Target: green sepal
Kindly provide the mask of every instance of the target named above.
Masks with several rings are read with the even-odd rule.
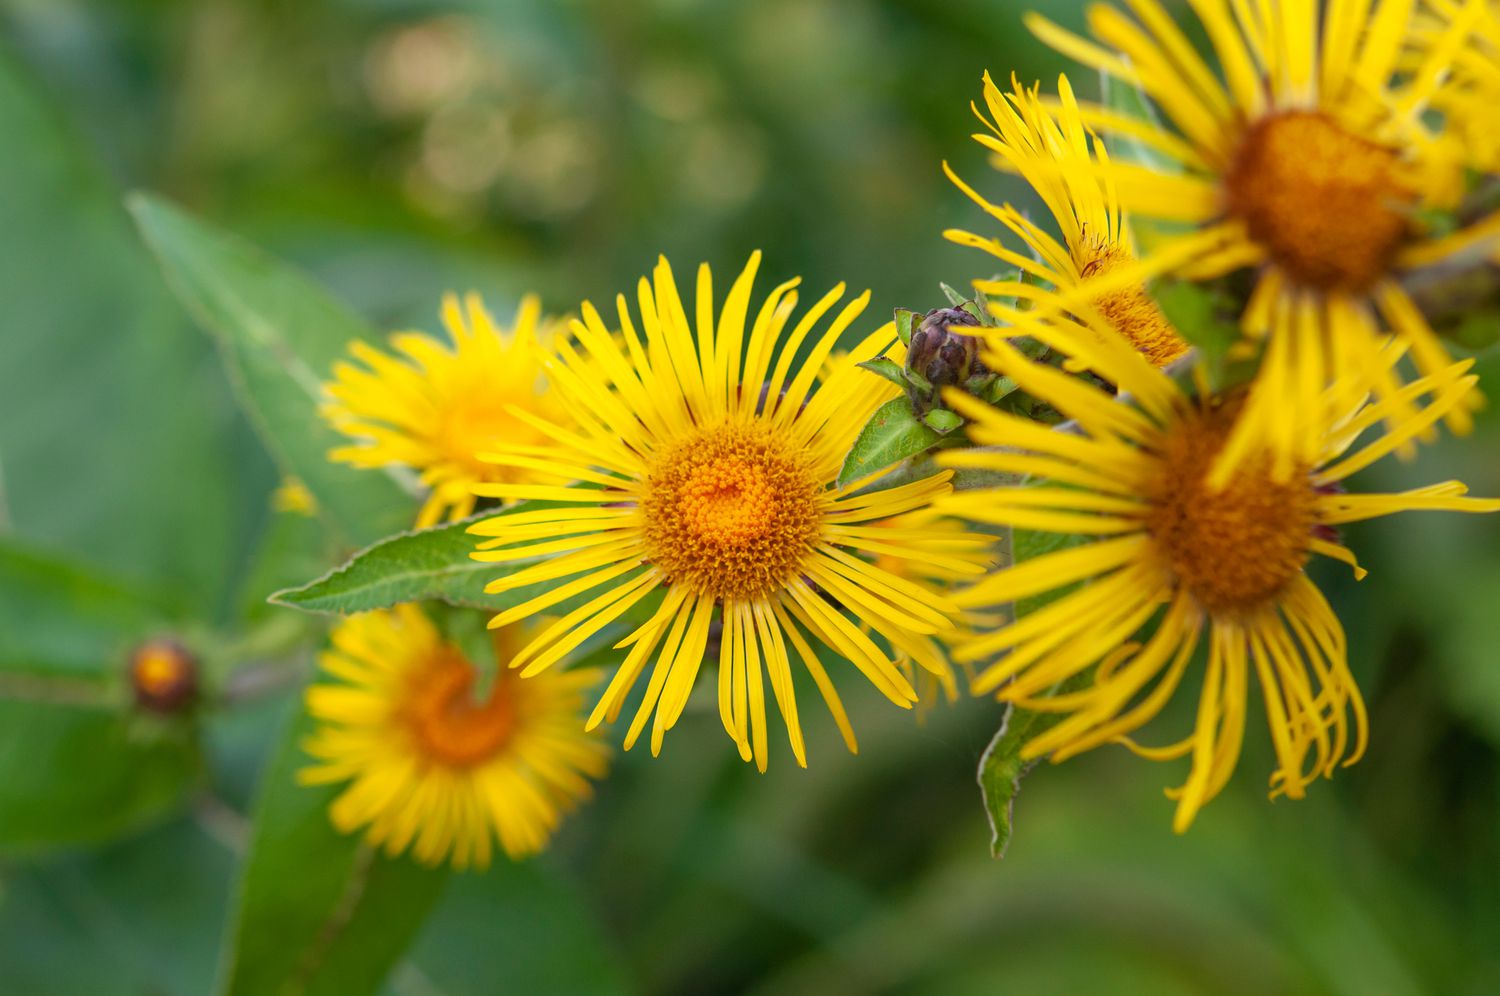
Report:
[[[861,368],[867,370],[888,380],[900,387],[905,388],[909,382],[906,372],[901,365],[886,357],[880,357],[872,360],[863,361],[857,364]]]
[[[903,344],[909,346],[912,334],[916,326],[920,324],[921,315],[908,309],[896,308],[894,314],[894,322],[898,336]]]
[[[922,421],[928,428],[945,435],[960,427],[964,424],[964,419],[956,413],[950,410],[942,408],[934,408],[922,416]]]

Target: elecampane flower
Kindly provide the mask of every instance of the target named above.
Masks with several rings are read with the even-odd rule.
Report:
[[[955,229],[945,233],[950,240],[982,249],[1028,277],[1022,281],[979,281],[976,285],[989,294],[1035,300],[1052,296],[1049,289],[1065,292],[1076,290],[1086,279],[1102,276],[1135,262],[1138,252],[1113,187],[1093,168],[1110,160],[1097,137],[1091,143],[1067,77],[1059,77],[1059,107],[1049,111],[1036,89],[1026,90],[1013,79],[1013,92],[1003,94],[986,72],[983,87],[989,116],[974,110],[991,132],[974,138],[997,155],[1005,166],[1019,173],[1048,207],[1063,234],[1061,243],[1009,203],[996,207],[943,164],[954,184],[1028,247],[1033,255],[1013,252],[1002,241]],[[1159,367],[1182,356],[1188,347],[1138,281],[1071,304],[1071,310],[1090,306],[1111,329],[1123,336]],[[998,318],[1008,318],[1008,310],[994,309]]]
[[[539,302],[533,296],[523,299],[511,330],[501,330],[491,319],[478,296],[470,294],[461,302],[451,294],[444,299],[441,317],[451,339],[451,347],[421,332],[393,335],[394,356],[360,341],[350,344],[351,355],[363,365],[340,361],[334,368],[334,381],[324,386],[329,399],[320,412],[331,425],[359,442],[333,451],[329,458],[361,467],[405,466],[416,470],[429,495],[416,520],[419,528],[468,516],[475,507],[474,483],[504,480],[553,480],[531,471],[507,469],[478,460],[476,453],[499,442],[538,442],[543,438],[513,411],[525,410],[566,426],[568,414],[546,386],[542,362],[555,334],[555,324],[542,319]]]
[[[332,647],[319,661],[329,681],[310,687],[306,707],[319,725],[302,746],[317,762],[298,773],[302,784],[348,783],[329,808],[331,821],[343,833],[363,831],[369,843],[394,856],[409,850],[424,865],[451,862],[456,869],[489,866],[494,839],[514,859],[542,850],[567,809],[591,793],[590,780],[605,775],[608,749],[580,727],[584,691],[600,678],[598,671],[557,672],[525,680],[503,666],[518,634],[500,630],[495,643],[502,665],[483,699],[474,695],[479,672],[456,645],[446,641],[419,607],[406,605],[347,618],[331,633]]]
[[[1251,454],[1216,493],[1206,487],[1206,476],[1245,413],[1242,396],[1195,399],[1115,338],[1037,322],[1017,330],[1036,337],[1128,391],[1129,403],[1060,370],[1030,362],[1000,338],[992,339],[989,363],[1072,420],[1077,431],[1044,427],[954,394],[950,403],[974,420],[969,434],[982,449],[946,453],[942,462],[1034,477],[1038,486],[962,491],[936,503],[939,511],[974,521],[1090,538],[992,574],[955,598],[966,609],[990,608],[1087,582],[1010,625],[977,636],[956,653],[961,660],[988,661],[974,688],[1029,707],[1067,715],[1024,747],[1027,756],[1060,759],[1127,736],[1153,718],[1177,691],[1201,642],[1209,645],[1195,730],[1177,745],[1138,751],[1161,760],[1191,755],[1190,775],[1177,791],[1176,830],[1186,830],[1200,807],[1225,785],[1240,754],[1251,674],[1258,680],[1277,759],[1272,792],[1300,798],[1310,781],[1358,758],[1366,739],[1365,717],[1339,621],[1303,568],[1315,553],[1360,568],[1336,534],[1340,525],[1407,510],[1496,511],[1500,501],[1465,498],[1465,486],[1452,481],[1400,494],[1345,493],[1344,481],[1459,405],[1475,381],[1465,361],[1406,386],[1397,396],[1350,411],[1335,390],[1323,395],[1316,457],[1282,478],[1272,474],[1270,453]],[[1398,405],[1431,393],[1413,421],[1354,446]],[[1079,691],[1052,691],[1097,665],[1096,675]]]
[[[1253,391],[1211,475],[1217,488],[1268,439],[1273,447],[1272,475],[1282,481],[1320,456],[1316,421],[1325,384],[1338,383],[1351,405],[1368,389],[1378,393],[1395,423],[1413,419],[1416,403],[1383,353],[1390,331],[1424,374],[1437,374],[1450,362],[1447,352],[1398,281],[1402,273],[1500,236],[1500,213],[1455,234],[1435,238],[1418,221],[1430,192],[1454,190],[1454,164],[1423,116],[1477,17],[1478,6],[1469,2],[1411,74],[1397,74],[1397,64],[1412,23],[1414,0],[1328,0],[1271,0],[1258,4],[1190,0],[1217,57],[1217,68],[1206,63],[1156,0],[1129,0],[1134,19],[1105,4],[1088,9],[1095,45],[1034,14],[1028,22],[1039,36],[1061,52],[1145,91],[1176,130],[1129,126],[1132,135],[1178,165],[1174,172],[1115,162],[1096,166],[1132,215],[1190,224],[1192,231],[1156,245],[1140,263],[1102,276],[1086,290],[1092,297],[1169,271],[1205,279],[1245,267],[1259,267],[1260,278],[1241,321],[1246,336],[1267,344]],[[1119,114],[1083,105],[1083,120],[1105,132],[1122,127]],[[1449,409],[1446,418],[1455,431],[1467,430],[1476,395]]]
[[[652,751],[681,716],[701,669],[713,621],[723,626],[716,660],[719,716],[743,758],[767,766],[766,685],[785,721],[793,754],[805,766],[805,748],[791,669],[794,658],[810,673],[852,751],[856,746],[841,700],[812,647],[825,643],[852,664],[895,704],[910,708],[916,696],[911,684],[861,624],[891,645],[937,633],[949,626],[954,604],[931,585],[897,576],[874,559],[923,560],[961,573],[975,570],[945,534],[879,525],[950,491],[949,472],[890,488],[864,481],[835,486],[846,454],[868,417],[898,389],[855,365],[887,353],[900,362],[900,346],[890,323],[864,339],[815,386],[836,343],[867,306],[868,293],[842,306],[821,334],[812,333],[845,294],[840,284],[793,323],[796,279],[780,284],[755,308],[751,289],[761,260],[756,253],[716,311],[710,270],[699,268],[694,306],[687,310],[664,258],[637,290],[639,327],[623,294],[616,299],[621,338],[611,336],[598,312],[588,303],[572,330],[583,352],[562,343],[548,375],[581,425],[576,431],[526,415],[548,444],[500,446],[484,458],[503,470],[538,471],[583,482],[579,488],[504,483],[480,485],[480,495],[557,503],[505,512],[470,528],[486,538],[475,557],[502,564],[547,557],[494,580],[491,592],[545,584],[546,590],[494,618],[502,626],[589,591],[598,593],[540,633],[513,661],[531,675],[550,667],[594,633],[640,604],[650,616],[617,645],[628,652],[588,723],[615,719],[649,662],[650,679],[624,742],[630,747],[652,717]]]

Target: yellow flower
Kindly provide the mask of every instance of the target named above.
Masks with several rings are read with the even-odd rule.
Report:
[[[317,515],[318,505],[315,497],[300,479],[294,476],[286,476],[271,495],[271,506],[274,511],[311,517]]]
[[[475,698],[476,668],[453,643],[446,643],[420,607],[405,605],[346,618],[332,633],[333,649],[321,655],[321,668],[334,681],[309,688],[306,708],[319,725],[302,746],[318,762],[298,773],[301,784],[350,783],[329,808],[332,822],[344,834],[364,830],[367,841],[394,856],[409,850],[426,866],[450,861],[455,868],[488,867],[494,839],[514,859],[543,849],[565,810],[591,793],[590,779],[605,775],[608,748],[579,727],[584,692],[599,676],[597,671],[580,670],[523,680],[502,665],[485,697]],[[512,632],[501,631],[494,642],[502,664],[511,650]]]
[[[926,543],[940,545],[963,567],[956,570],[952,564],[879,554],[874,557],[874,565],[901,579],[926,584],[948,592],[995,568],[998,561],[995,538],[966,530],[959,521],[934,517],[929,510],[920,510],[871,524],[891,531],[924,534]],[[889,639],[904,677],[914,685],[918,695],[917,714],[920,721],[940,695],[950,704],[957,702],[961,691],[946,649],[978,626],[994,627],[1001,617],[993,614],[966,613],[935,634],[895,633]],[[960,662],[967,687],[975,678],[970,662]]]
[[[584,354],[565,344],[548,370],[554,384],[582,424],[577,432],[531,417],[547,445],[508,445],[484,456],[500,468],[540,471],[586,483],[582,489],[506,483],[478,486],[479,494],[506,499],[541,499],[558,507],[514,509],[470,528],[486,538],[475,558],[505,564],[546,556],[491,582],[492,593],[542,585],[546,590],[494,618],[502,626],[575,596],[590,599],[541,633],[512,661],[529,675],[548,668],[593,634],[644,601],[649,618],[616,646],[629,650],[588,724],[615,719],[648,662],[654,660],[649,683],[624,742],[631,747],[654,712],[652,751],[680,717],[703,664],[712,621],[721,620],[717,699],[723,724],[745,760],[767,767],[766,677],[799,764],[807,763],[791,668],[793,654],[809,671],[852,751],[856,745],[839,697],[812,646],[826,643],[895,703],[909,708],[916,697],[912,685],[849,613],[889,642],[939,632],[949,625],[953,603],[929,586],[896,577],[870,558],[925,559],[961,572],[971,569],[945,538],[914,529],[891,530],[875,523],[925,505],[950,489],[948,472],[894,488],[863,481],[834,486],[847,451],[869,416],[898,389],[854,365],[900,347],[890,323],[863,340],[814,390],[814,382],[841,335],[865,309],[868,293],[843,306],[822,334],[809,336],[845,293],[842,284],[825,295],[791,327],[797,280],[783,283],[752,311],[752,286],[761,259],[757,252],[730,289],[716,318],[710,269],[699,268],[695,306],[687,311],[665,258],[637,289],[641,334],[623,294],[616,299],[623,349],[590,303],[572,329]]]
[[[974,137],[1028,182],[1054,216],[1063,236],[1062,244],[1008,203],[996,207],[944,165],[950,179],[982,208],[1025,243],[1033,256],[1008,250],[1001,241],[958,230],[945,233],[951,241],[980,248],[1030,277],[1030,281],[980,281],[975,285],[987,293],[1033,299],[1051,296],[1038,280],[1064,293],[1075,289],[1086,279],[1105,275],[1136,261],[1136,247],[1113,189],[1092,168],[1109,161],[1104,147],[1095,137],[1092,148],[1067,77],[1059,77],[1060,104],[1053,115],[1034,88],[1028,91],[1012,78],[1013,93],[1003,94],[986,72],[983,86],[990,117],[975,111],[993,134]],[[1181,357],[1188,348],[1138,281],[1071,305],[1073,310],[1090,305],[1110,328],[1122,335],[1159,367]],[[1009,309],[992,308],[998,318],[1009,319]]]
[[[1434,98],[1433,104],[1444,112],[1457,157],[1466,164],[1486,173],[1500,172],[1500,4],[1492,0],[1476,19],[1472,40],[1454,55],[1451,77]],[[1414,69],[1427,58],[1434,47],[1441,44],[1450,25],[1465,15],[1467,7],[1449,0],[1426,0],[1433,13],[1419,22],[1409,56]]]
[[[1407,510],[1496,511],[1500,501],[1463,498],[1465,486],[1451,481],[1401,494],[1344,493],[1343,482],[1458,406],[1474,381],[1467,360],[1405,387],[1400,402],[1432,392],[1415,420],[1353,447],[1398,402],[1387,398],[1351,412],[1333,390],[1323,396],[1315,457],[1282,479],[1273,476],[1268,452],[1250,454],[1217,494],[1206,489],[1205,476],[1245,413],[1239,396],[1197,401],[1118,340],[1035,322],[1018,329],[1067,354],[1130,394],[1130,403],[1057,369],[1034,364],[996,337],[987,361],[1073,421],[1076,431],[1047,428],[954,394],[950,403],[974,420],[970,436],[982,449],[944,453],[939,462],[1028,476],[1043,482],[1035,486],[963,491],[937,503],[937,511],[981,522],[1089,538],[1088,542],[1032,558],[991,575],[954,599],[966,609],[999,606],[1087,581],[1086,585],[958,650],[959,659],[992,661],[976,681],[975,692],[1067,716],[1025,746],[1027,756],[1060,759],[1127,736],[1155,716],[1176,691],[1201,641],[1209,644],[1195,731],[1179,744],[1138,751],[1158,760],[1192,756],[1190,776],[1178,790],[1175,826],[1180,833],[1228,780],[1240,753],[1251,672],[1260,685],[1277,760],[1272,792],[1300,798],[1311,781],[1357,759],[1366,740],[1365,714],[1347,662],[1343,628],[1303,568],[1313,554],[1332,557],[1363,573],[1336,534],[1340,525]],[[1098,664],[1098,672],[1080,691],[1055,688]],[[1134,637],[1143,645],[1123,655],[1117,651]]]
[[[1397,62],[1411,27],[1413,0],[1374,4],[1369,0],[1272,0],[1256,5],[1214,0],[1190,0],[1217,57],[1217,71],[1203,60],[1156,0],[1131,0],[1134,21],[1107,4],[1090,7],[1089,24],[1101,47],[1032,14],[1028,24],[1057,50],[1145,91],[1176,130],[1161,130],[1098,107],[1081,107],[1086,124],[1144,142],[1181,168],[1175,174],[1112,161],[1094,167],[1130,214],[1192,225],[1191,232],[1164,241],[1139,262],[1092,281],[1087,292],[1094,296],[1171,271],[1201,280],[1253,265],[1261,274],[1241,322],[1246,336],[1266,343],[1261,368],[1248,402],[1210,477],[1221,488],[1241,462],[1256,456],[1266,440],[1273,448],[1272,476],[1283,481],[1319,456],[1316,426],[1324,385],[1338,383],[1349,406],[1371,389],[1384,401],[1393,425],[1415,417],[1417,398],[1400,390],[1400,378],[1385,354],[1389,329],[1423,374],[1437,374],[1449,363],[1449,355],[1398,281],[1401,273],[1500,237],[1500,213],[1450,237],[1428,238],[1416,218],[1429,191],[1452,191],[1454,160],[1440,148],[1423,115],[1480,10],[1471,0],[1411,76],[1396,77]],[[1467,430],[1476,394],[1445,415],[1455,431]]]
[[[479,482],[553,480],[532,472],[507,470],[479,461],[474,454],[500,441],[538,442],[543,438],[517,412],[535,413],[559,424],[568,424],[565,411],[545,383],[542,363],[554,337],[554,323],[541,321],[539,301],[525,297],[508,334],[495,326],[476,294],[460,302],[450,294],[443,299],[442,319],[451,337],[452,349],[420,332],[392,336],[396,357],[361,342],[351,343],[350,352],[364,367],[343,361],[334,366],[334,381],[324,386],[330,400],[321,413],[335,428],[360,442],[330,452],[330,458],[360,467],[406,466],[418,471],[429,494],[416,522],[419,528],[468,516],[476,506],[472,486]]]

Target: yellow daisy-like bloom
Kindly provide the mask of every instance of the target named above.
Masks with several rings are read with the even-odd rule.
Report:
[[[1055,114],[1046,107],[1036,88],[1025,90],[1013,77],[1011,94],[1002,93],[986,72],[984,90],[989,117],[975,107],[975,112],[992,133],[973,136],[1028,182],[1055,217],[1063,238],[1062,244],[1008,203],[997,207],[963,181],[944,163],[946,173],[961,190],[1029,247],[1035,257],[1010,251],[1001,241],[954,229],[944,233],[950,240],[981,249],[1034,279],[1028,282],[980,281],[975,284],[986,293],[1034,300],[1051,296],[1038,280],[1062,292],[1074,290],[1087,279],[1106,275],[1136,261],[1136,248],[1113,186],[1103,181],[1093,167],[1110,162],[1103,145],[1095,138],[1091,144],[1067,77],[1059,77],[1060,102]],[[1159,367],[1181,357],[1188,348],[1139,281],[1071,304],[1070,308],[1092,307],[1109,327],[1125,337]],[[992,308],[998,318],[1009,320],[1009,310]]]
[[[479,672],[458,647],[446,641],[418,606],[404,605],[347,618],[332,632],[333,649],[321,655],[321,667],[335,682],[311,686],[306,706],[319,725],[302,746],[318,762],[298,773],[301,784],[350,783],[329,808],[332,822],[344,834],[363,830],[368,842],[394,856],[410,849],[417,861],[430,866],[449,861],[456,869],[488,867],[494,838],[512,859],[543,849],[566,810],[591,794],[590,781],[606,773],[608,748],[579,727],[585,690],[598,680],[598,671],[585,669],[524,679],[502,666],[482,700],[474,695]],[[513,650],[513,633],[502,629],[494,640],[501,663]]]
[[[555,335],[555,323],[542,320],[539,301],[530,295],[522,300],[512,329],[505,333],[494,324],[477,295],[469,294],[462,303],[452,294],[444,298],[441,315],[452,342],[451,350],[432,336],[412,332],[392,336],[396,357],[358,341],[349,350],[365,367],[342,361],[334,366],[334,381],[324,386],[330,400],[320,412],[335,428],[360,442],[331,451],[330,458],[364,468],[403,466],[415,469],[430,493],[416,520],[419,528],[470,515],[476,506],[473,485],[481,482],[555,480],[536,473],[503,468],[478,460],[475,454],[502,442],[539,442],[543,437],[513,412],[522,409],[566,426],[566,410],[546,385],[542,363]]]
[[[1477,0],[1470,0],[1409,77],[1395,71],[1412,22],[1414,1],[1272,0],[1256,5],[1214,0],[1189,0],[1217,55],[1218,73],[1206,63],[1156,0],[1130,0],[1133,20],[1110,5],[1091,6],[1088,23],[1103,48],[1032,14],[1027,22],[1042,39],[1063,53],[1146,92],[1176,130],[1157,129],[1098,107],[1082,106],[1083,121],[1101,130],[1128,133],[1181,167],[1174,174],[1121,163],[1099,164],[1095,172],[1116,186],[1122,207],[1134,215],[1195,225],[1191,233],[1165,240],[1137,264],[1100,277],[1086,292],[1095,296],[1169,271],[1204,279],[1258,265],[1261,277],[1241,321],[1246,336],[1266,343],[1261,369],[1246,406],[1210,475],[1213,487],[1223,487],[1237,467],[1271,443],[1273,479],[1284,481],[1319,458],[1318,416],[1325,384],[1339,383],[1350,407],[1369,389],[1386,401],[1393,426],[1416,416],[1416,403],[1383,353],[1390,329],[1424,374],[1437,374],[1450,356],[1397,280],[1401,273],[1500,236],[1500,214],[1452,236],[1425,238],[1417,216],[1429,191],[1452,191],[1454,161],[1428,131],[1423,115],[1477,17]],[[1468,429],[1475,394],[1445,416],[1456,431]]]
[[[507,446],[484,456],[500,468],[539,471],[584,482],[580,489],[518,484],[480,485],[483,496],[556,502],[559,507],[516,509],[475,525],[471,531],[487,538],[476,558],[505,564],[546,556],[493,581],[492,593],[546,584],[547,590],[494,618],[502,626],[597,588],[603,591],[544,631],[512,661],[529,675],[548,669],[588,637],[664,588],[645,620],[617,645],[630,650],[589,720],[589,728],[616,717],[648,662],[654,660],[650,680],[624,743],[630,748],[652,716],[652,753],[682,714],[703,662],[712,621],[721,620],[717,699],[723,724],[745,760],[767,766],[766,676],[799,765],[807,761],[790,665],[794,654],[811,675],[852,751],[856,745],[843,706],[812,645],[825,643],[850,662],[894,703],[909,708],[916,698],[911,684],[860,624],[892,643],[940,632],[955,610],[949,598],[927,585],[898,577],[872,559],[926,560],[960,572],[972,569],[943,535],[877,525],[883,520],[924,506],[950,490],[949,472],[893,488],[865,481],[835,487],[844,457],[869,416],[899,389],[854,364],[886,354],[900,362],[900,347],[891,323],[866,338],[814,388],[814,382],[841,336],[866,308],[868,292],[843,306],[822,334],[809,336],[845,293],[841,284],[817,301],[793,326],[796,279],[780,285],[752,312],[752,287],[761,259],[757,252],[730,288],[716,316],[710,269],[699,268],[695,306],[687,311],[665,258],[637,291],[641,333],[623,294],[616,301],[624,348],[589,303],[571,328],[583,353],[564,343],[548,369],[554,385],[582,422],[578,432],[526,415],[549,444]]]
[[[1313,554],[1335,558],[1363,573],[1335,533],[1338,526],[1406,510],[1496,511],[1500,501],[1464,498],[1465,486],[1454,481],[1399,494],[1345,494],[1342,483],[1459,405],[1474,382],[1467,360],[1405,387],[1398,396],[1350,411],[1335,390],[1322,397],[1316,457],[1282,478],[1272,474],[1272,456],[1264,450],[1246,458],[1219,492],[1209,491],[1205,478],[1245,413],[1240,397],[1197,401],[1117,339],[1037,323],[1021,328],[1128,391],[1130,403],[1058,369],[1034,364],[997,337],[987,362],[1074,421],[1077,431],[1050,429],[954,394],[949,403],[974,420],[969,433],[981,449],[945,453],[940,462],[1033,476],[1039,486],[963,491],[937,503],[938,511],[976,521],[1093,539],[997,571],[954,599],[967,609],[998,606],[1084,582],[1084,586],[958,650],[959,659],[991,661],[974,688],[1031,708],[1068,714],[1024,747],[1027,756],[1060,759],[1129,735],[1155,716],[1178,688],[1200,642],[1209,644],[1195,731],[1175,746],[1138,751],[1157,760],[1192,756],[1190,775],[1176,791],[1175,828],[1181,833],[1228,780],[1240,754],[1251,672],[1258,679],[1277,759],[1272,793],[1301,798],[1308,783],[1358,759],[1367,738],[1363,705],[1348,666],[1344,633],[1329,605],[1303,569]],[[1398,405],[1407,403],[1431,393],[1416,419],[1354,447]],[[1056,685],[1100,666],[1083,690],[1063,692]],[[1132,652],[1119,652],[1134,637],[1143,644]]]

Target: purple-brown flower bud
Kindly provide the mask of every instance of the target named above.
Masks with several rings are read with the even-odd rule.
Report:
[[[169,639],[152,639],[138,646],[130,655],[128,672],[135,703],[139,709],[163,715],[177,714],[191,707],[198,697],[198,665],[196,660],[181,644]]]
[[[919,397],[913,392],[912,403],[919,412],[940,403],[939,391],[946,386],[966,386],[972,378],[985,376],[989,372],[979,356],[982,346],[980,339],[954,330],[959,327],[978,327],[980,321],[964,309],[940,308],[927,312],[911,336],[906,362],[906,371],[922,379],[913,385],[924,396]],[[922,390],[921,380],[930,386],[930,390]]]

